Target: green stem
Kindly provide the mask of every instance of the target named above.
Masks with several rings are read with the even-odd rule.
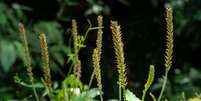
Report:
[[[140,101],[144,101],[146,93],[144,90],[143,93],[142,100]]]
[[[101,93],[100,98],[100,100],[103,101],[103,98]]]
[[[53,91],[51,87],[48,87],[50,93],[50,97],[51,101],[55,101],[54,98],[54,96]]]
[[[74,63],[74,60],[70,66],[70,68],[67,74],[68,77],[72,71],[75,61]]]
[[[150,94],[150,95],[153,101],[157,101],[155,96],[151,93]]]
[[[164,80],[161,91],[159,97],[157,101],[161,101],[161,99],[163,95],[167,82],[168,75],[168,71],[166,71],[164,78]]]
[[[36,91],[34,84],[34,80],[31,76],[32,89],[33,90],[36,101],[39,101],[39,98]]]
[[[119,101],[122,101],[122,94],[120,93],[122,93],[121,89],[122,90],[120,86],[119,87]]]
[[[102,27],[92,27],[88,28],[84,36],[84,39],[86,39],[86,37],[87,37],[89,32],[93,30],[100,29],[104,28]]]
[[[46,83],[43,79],[42,77],[41,80],[46,89],[47,91],[48,89],[48,95],[50,99],[50,101],[53,101],[52,93],[50,92],[50,88],[48,87]]]
[[[123,89],[123,100],[126,101],[126,95],[125,92],[126,94],[126,89],[124,87]]]
[[[105,27],[93,27],[88,29],[91,30],[89,31],[99,29],[103,29]]]
[[[95,69],[94,69],[92,74],[90,78],[89,87],[90,88],[94,78],[95,74]]]

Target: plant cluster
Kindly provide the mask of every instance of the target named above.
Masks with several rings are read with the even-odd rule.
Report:
[[[53,101],[94,101],[96,96],[100,96],[100,100],[103,101],[102,81],[101,62],[102,46],[103,24],[103,17],[99,15],[97,19],[98,21],[98,26],[93,28],[89,20],[90,26],[84,35],[80,35],[78,32],[77,24],[76,20],[72,20],[72,26],[71,30],[73,42],[73,51],[70,55],[69,53],[67,63],[72,62],[70,67],[69,72],[65,77],[65,79],[61,83],[61,87],[53,83],[51,77],[51,72],[49,56],[50,56],[49,52],[48,43],[48,38],[46,38],[47,34],[39,31],[39,36],[41,52],[41,60],[42,64],[43,78],[37,82],[41,85],[37,85],[35,82],[33,70],[32,65],[31,53],[29,49],[27,34],[23,24],[19,23],[19,30],[23,48],[24,50],[25,65],[27,69],[27,74],[29,77],[30,82],[26,83],[17,76],[15,76],[16,82],[24,86],[32,88],[35,100],[38,101],[45,99]],[[146,94],[149,89],[154,81],[155,77],[155,69],[154,65],[150,65],[150,69],[148,74],[148,78],[144,87],[143,94],[141,99],[135,96],[132,92],[127,89],[127,77],[125,60],[124,53],[124,46],[122,40],[122,34],[121,27],[117,21],[111,21],[110,27],[112,34],[112,39],[114,44],[113,46],[115,54],[116,61],[118,74],[118,79],[117,83],[119,86],[119,96],[118,101],[145,101]],[[150,95],[153,101],[162,101],[165,89],[167,84],[168,78],[168,74],[170,70],[172,65],[173,51],[173,35],[173,12],[170,6],[166,10],[166,26],[167,30],[166,35],[166,40],[165,61],[164,66],[165,72],[163,78],[163,83],[161,91],[159,96],[157,97],[151,92]],[[87,39],[88,33],[92,30],[97,30],[97,34],[96,47],[93,51],[92,57],[93,65],[93,71],[91,75],[90,81],[88,86],[84,84],[80,81],[81,73],[81,61],[79,58],[79,50],[87,46],[85,44],[86,37]],[[91,88],[91,84],[94,78],[96,79],[97,83],[97,88]],[[189,101],[200,101],[199,96],[188,100]],[[39,89],[45,92],[39,95]],[[27,98],[23,100],[30,100]]]

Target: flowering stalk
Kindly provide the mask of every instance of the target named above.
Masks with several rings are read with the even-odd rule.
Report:
[[[36,90],[34,86],[34,80],[32,70],[31,62],[31,58],[29,49],[27,40],[26,31],[23,24],[21,23],[19,23],[19,29],[20,35],[23,45],[25,52],[25,65],[27,68],[27,72],[29,76],[32,86],[32,87],[36,101],[39,101],[39,98],[37,94]]]
[[[164,62],[165,70],[165,75],[164,75],[162,88],[159,96],[158,101],[161,101],[161,99],[163,95],[167,82],[168,77],[168,73],[172,65],[173,49],[173,45],[174,47],[173,42],[173,14],[172,14],[173,12],[171,7],[167,7],[166,10],[166,30],[167,28],[166,34],[167,32],[166,39],[166,43],[165,58],[165,64]]]
[[[54,96],[53,95],[53,93],[51,85],[51,77],[49,63],[49,59],[48,48],[46,39],[46,35],[43,33],[42,32],[39,36],[40,42],[41,52],[42,58],[43,72],[45,83],[49,91],[50,97]]]
[[[100,56],[99,58],[98,54],[99,56],[98,51],[97,49],[94,49],[92,57],[93,61],[93,65],[95,73],[95,76],[97,81],[97,85],[100,92],[102,91],[102,81],[101,83],[102,79],[101,81],[101,75],[100,62]],[[103,101],[103,98],[101,93],[100,96],[101,101]]]
[[[81,75],[81,61],[80,61],[78,56],[80,47],[79,46],[79,38],[77,28],[77,24],[76,20],[73,19],[72,22],[72,31],[73,39],[74,53],[75,56],[74,65],[73,71],[77,78],[78,79],[80,79]]]
[[[111,21],[111,25],[110,27],[113,34],[112,34],[114,46],[116,56],[116,60],[119,76],[118,84],[119,86],[119,101],[122,101],[122,97],[121,99],[122,93],[122,89],[123,91],[123,95],[125,101],[125,89],[127,85],[126,70],[125,60],[124,55],[123,46],[124,46],[122,41],[122,37],[121,34],[122,34],[120,25],[117,25],[119,24],[115,21]]]

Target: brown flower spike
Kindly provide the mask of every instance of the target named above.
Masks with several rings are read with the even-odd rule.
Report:
[[[80,61],[78,56],[79,52],[78,41],[78,37],[77,24],[76,20],[73,19],[72,22],[72,31],[73,39],[74,53],[75,55],[74,66],[73,70],[74,74],[77,78],[78,79],[82,78],[81,77],[81,61]]]
[[[42,59],[43,71],[44,75],[43,73],[45,81],[45,82],[50,92],[52,91],[51,88],[51,77],[49,63],[49,59],[48,48],[46,39],[46,35],[43,33],[42,32],[39,36],[40,42],[41,51]]]
[[[20,22],[18,26],[19,26],[20,35],[23,45],[25,52],[25,66],[27,67],[27,71],[32,85],[32,89],[33,89],[34,95],[36,99],[36,101],[39,101],[39,98],[36,91],[35,87],[33,85],[34,85],[34,81],[32,69],[31,60],[30,52],[28,46],[27,38],[26,33],[26,31],[23,24],[21,23]]]

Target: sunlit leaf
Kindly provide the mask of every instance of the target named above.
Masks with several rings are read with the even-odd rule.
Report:
[[[142,101],[134,95],[131,91],[127,90],[126,91],[126,95],[125,93],[126,99],[128,101]]]

